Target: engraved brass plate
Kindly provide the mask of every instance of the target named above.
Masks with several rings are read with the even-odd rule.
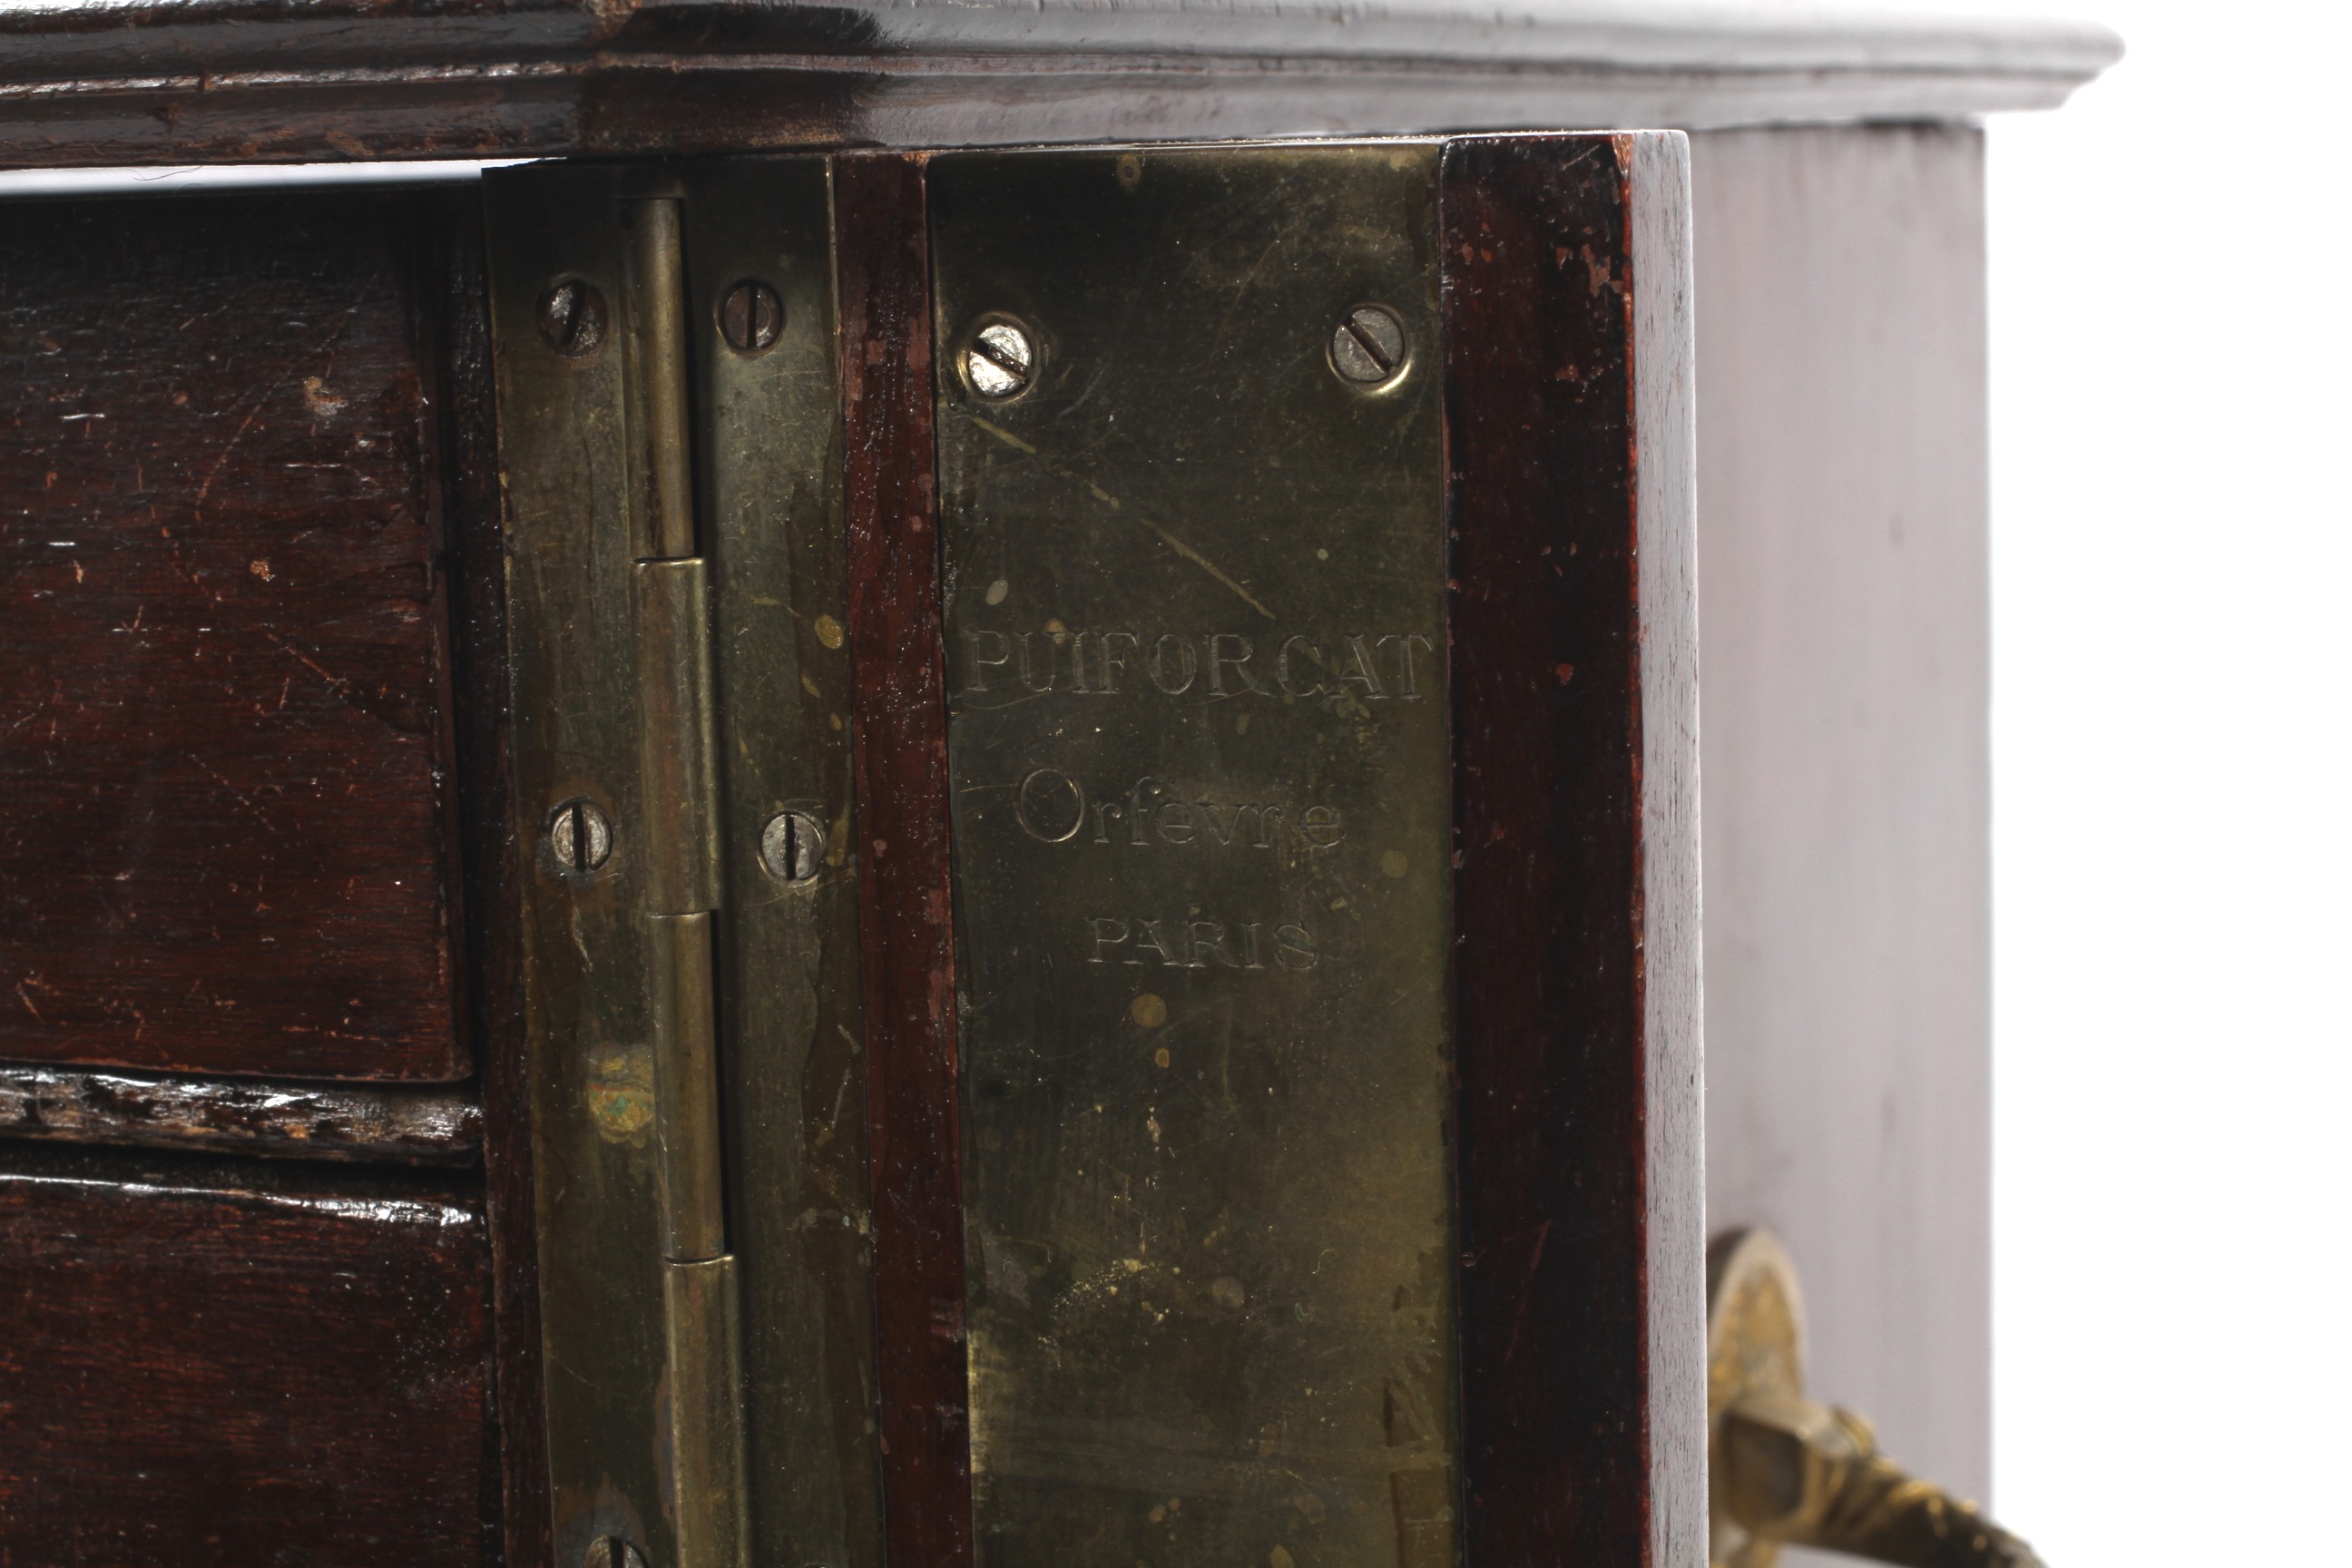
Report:
[[[1447,963],[1450,870],[1444,503],[1436,356],[1435,147],[1391,144],[953,154],[931,167],[962,1068],[975,1525],[988,1563],[1432,1568],[1457,1561]]]

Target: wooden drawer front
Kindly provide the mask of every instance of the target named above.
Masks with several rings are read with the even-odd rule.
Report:
[[[416,194],[312,195],[9,204],[0,211],[0,1058],[280,1076],[448,1079],[467,1070],[453,1023],[445,694],[433,337],[443,197]]]
[[[0,1560],[20,1563],[221,1565],[475,1565],[483,1561],[490,1489],[488,1249],[477,1204],[446,1198],[191,1189],[169,1173],[130,1184],[57,1173],[0,1174]]]

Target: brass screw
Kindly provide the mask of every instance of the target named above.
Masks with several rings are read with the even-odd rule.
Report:
[[[791,885],[803,885],[816,879],[822,868],[825,843],[824,830],[813,816],[794,809],[779,813],[767,823],[761,833],[760,853],[762,868],[778,879]]]
[[[583,1560],[583,1568],[646,1568],[646,1560],[638,1548],[621,1537],[606,1535],[598,1537],[592,1542]]]
[[[720,307],[720,325],[725,339],[736,352],[749,355],[762,353],[773,345],[781,335],[784,319],[783,306],[776,290],[767,284],[751,279],[737,282],[725,297]]]
[[[612,851],[613,837],[610,818],[595,802],[578,796],[557,806],[549,820],[547,833],[550,852],[560,870],[578,875],[591,874],[606,864]]]
[[[606,307],[601,292],[584,280],[568,278],[551,285],[541,296],[537,311],[537,325],[546,345],[565,358],[584,358],[595,353],[605,338]]]
[[[1395,377],[1404,359],[1404,333],[1397,316],[1381,306],[1362,306],[1349,312],[1334,330],[1330,345],[1330,361],[1337,374],[1351,383],[1367,385],[1380,384]]]
[[[999,319],[982,327],[961,353],[962,369],[967,381],[981,395],[993,399],[1008,398],[1024,390],[1030,384],[1035,366],[1034,342],[1026,329],[1018,322]]]

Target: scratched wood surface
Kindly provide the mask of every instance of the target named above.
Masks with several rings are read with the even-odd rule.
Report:
[[[1637,259],[1683,280],[1675,255],[1636,255],[1633,137],[1474,139],[1447,148],[1442,191],[1448,469],[1455,556],[1454,649],[1460,1281],[1466,1547],[1472,1563],[1591,1563],[1693,1568],[1705,1560],[1704,1450],[1685,1415],[1703,1380],[1696,1311],[1703,1242],[1697,1226],[1696,917],[1695,607],[1687,601],[1689,508],[1641,463],[1677,465],[1686,503],[1689,451],[1664,425],[1673,405],[1643,403],[1635,369],[1674,366],[1689,340],[1654,349],[1637,333]],[[1652,571],[1680,573],[1682,598],[1642,581]]]
[[[452,686],[457,694],[454,749],[460,810],[465,1010],[479,1075],[470,1087],[479,1101],[485,1203],[494,1270],[499,1446],[503,1481],[502,1547],[509,1568],[543,1568],[551,1559],[541,1327],[537,1188],[518,921],[521,848],[513,827],[510,683],[508,667],[505,555],[483,212],[476,190],[452,191],[428,229],[440,290],[433,341],[441,345],[435,380],[449,582]]]
[[[461,1184],[302,1172],[280,1177],[191,1159],[34,1160],[42,1151],[16,1150],[0,1172],[0,1561],[121,1568],[311,1568],[329,1563],[346,1568],[479,1568],[496,1526],[487,1245],[478,1198]]]
[[[950,1568],[971,1562],[964,1267],[948,763],[935,483],[930,319],[924,165],[919,158],[880,154],[843,157],[835,168],[836,250],[850,557],[850,641],[856,666],[855,723],[877,1318],[877,1351],[887,1561]]]
[[[0,216],[0,1058],[281,1077],[450,1080],[470,1067],[454,1006],[450,761],[435,410],[431,405],[429,195],[310,195],[6,204]]]

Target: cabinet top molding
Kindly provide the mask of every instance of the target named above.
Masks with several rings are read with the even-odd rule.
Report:
[[[2053,107],[2120,56],[2121,41],[2105,27],[2072,22],[1924,16],[1761,5],[1654,5],[1609,0],[864,0],[826,5],[707,0],[0,0],[0,167],[676,153],[863,144],[948,146],[1125,139],[1951,120],[1989,111]]]

